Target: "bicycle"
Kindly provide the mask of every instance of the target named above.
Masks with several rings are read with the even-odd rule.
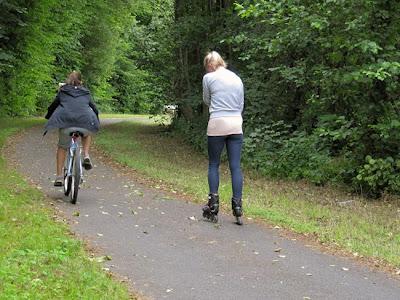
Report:
[[[70,133],[71,139],[71,143],[69,148],[65,166],[64,169],[64,192],[65,196],[70,195],[71,201],[72,204],[76,204],[77,198],[78,196],[79,186],[82,181],[83,175],[81,152],[80,137],[83,137],[83,133],[79,131],[73,131]]]

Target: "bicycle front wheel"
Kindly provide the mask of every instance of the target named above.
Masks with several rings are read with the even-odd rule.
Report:
[[[73,170],[71,178],[71,202],[72,204],[76,204],[76,203],[78,196],[79,187],[81,179],[81,168],[82,168],[80,151],[76,150],[75,152],[73,164]]]

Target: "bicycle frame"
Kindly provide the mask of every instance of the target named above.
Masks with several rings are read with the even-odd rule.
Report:
[[[75,204],[77,200],[79,187],[82,181],[83,175],[83,171],[81,157],[81,148],[79,140],[81,133],[77,131],[76,132],[72,132],[71,137],[71,143],[69,148],[68,153],[66,164],[64,171],[64,192],[65,196],[70,195],[72,204]]]
[[[79,135],[73,132],[71,140],[71,144],[69,148],[69,152],[67,160],[67,176],[71,176],[72,174],[73,168],[72,163],[73,165],[73,159],[75,156],[76,150],[81,151],[79,140]],[[79,172],[82,178],[83,173],[82,166],[82,165],[80,162],[79,167]]]

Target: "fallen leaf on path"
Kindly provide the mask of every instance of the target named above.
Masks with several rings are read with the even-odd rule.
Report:
[[[191,220],[193,221],[196,221],[197,219],[193,216],[187,218]]]
[[[169,293],[173,291],[173,289],[167,289],[166,292]]]
[[[398,275],[400,275],[400,269],[398,270],[397,270],[395,274]]]
[[[349,271],[349,268],[343,267],[342,266],[342,270],[345,271]]]
[[[310,273],[306,273],[306,276],[312,276],[312,274]]]
[[[138,190],[134,190],[134,193],[140,196],[143,196],[144,194],[144,193]]]
[[[109,213],[104,211],[102,211],[102,214],[105,215],[109,215]]]
[[[281,248],[277,248],[273,251],[275,252],[279,252],[283,249]]]
[[[75,211],[73,214],[73,216],[79,216],[80,214],[80,212],[79,211]]]
[[[104,234],[98,233],[97,232],[97,236],[102,237],[103,235]]]
[[[111,256],[107,255],[104,256],[96,257],[95,260],[100,263],[103,262],[112,260]]]
[[[277,255],[281,258],[285,258],[287,256],[285,255]]]

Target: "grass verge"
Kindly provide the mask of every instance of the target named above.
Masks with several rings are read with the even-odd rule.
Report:
[[[66,225],[61,222],[57,222],[53,212],[44,205],[41,192],[31,187],[15,172],[7,168],[4,158],[0,156],[0,278],[0,299],[131,299],[126,287],[116,282],[107,274],[102,271],[100,264],[91,261],[83,249],[83,244],[71,237]],[[6,139],[11,135],[25,128],[40,124],[40,120],[26,119],[0,119],[0,149],[4,146]]]
[[[295,232],[314,237],[321,243],[328,245],[333,249],[343,249],[355,256],[371,259],[376,264],[388,264],[400,269],[400,206],[397,202],[371,201],[333,189],[316,187],[300,182],[272,181],[258,176],[249,170],[245,170],[244,201],[245,216],[260,218]],[[106,126],[96,138],[96,144],[117,161],[130,167],[147,177],[153,179],[156,184],[166,185],[173,191],[190,195],[196,202],[204,202],[208,193],[207,174],[207,158],[182,141],[179,137],[174,136],[155,124],[136,120]],[[220,197],[226,210],[230,207],[231,188],[228,168],[225,163],[221,168]]]

